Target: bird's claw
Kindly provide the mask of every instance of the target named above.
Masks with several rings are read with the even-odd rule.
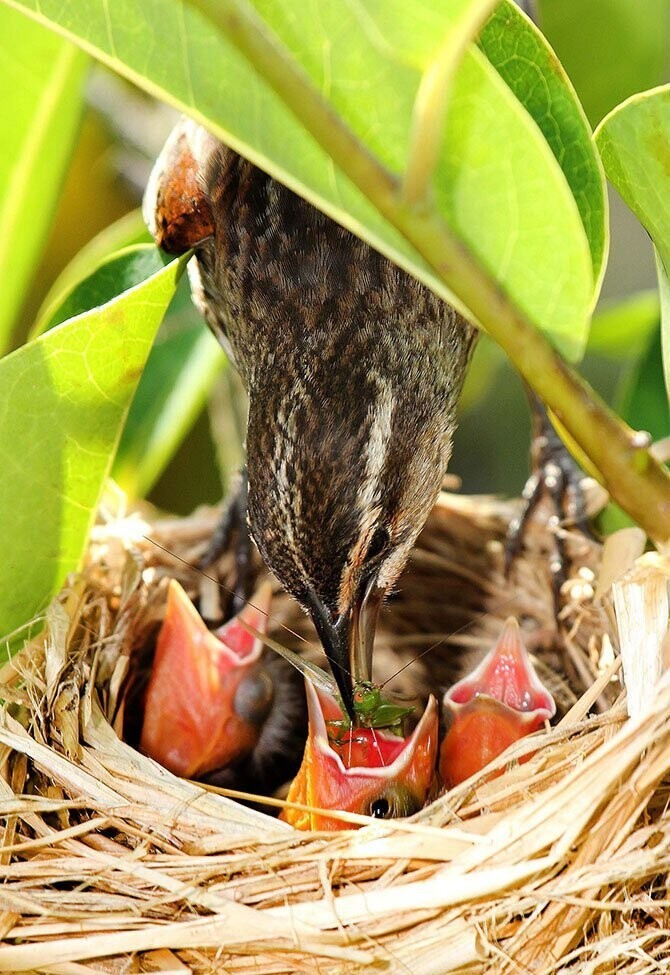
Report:
[[[549,562],[555,604],[558,609],[560,601],[560,590],[565,581],[568,558],[564,538],[559,528],[569,525],[577,529],[589,538],[593,537],[588,521],[583,485],[584,474],[570,454],[554,429],[541,402],[532,396],[531,401],[533,412],[533,435],[531,447],[532,472],[522,492],[524,503],[521,514],[510,522],[505,545],[504,562],[505,577],[509,577],[513,563],[523,548],[525,535],[537,507],[545,497],[549,498],[555,511],[547,520],[547,525],[554,538],[554,550]]]

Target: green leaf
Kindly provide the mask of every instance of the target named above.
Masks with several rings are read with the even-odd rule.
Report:
[[[662,364],[661,347],[661,332],[657,329],[652,335],[645,351],[636,364],[632,372],[624,382],[617,396],[617,404],[620,414],[634,429],[647,431],[655,441],[670,436],[670,417]]]
[[[664,265],[657,252],[656,260],[661,310],[661,337],[666,393],[670,402],[670,278],[668,272],[668,265]]]
[[[50,225],[57,198],[73,146],[81,113],[84,73],[88,61],[76,47],[41,28],[13,10],[0,5],[0,34],[3,39],[3,54],[0,60],[0,89],[4,94],[0,123],[0,271],[2,282],[0,293],[0,353],[8,346],[13,326]]]
[[[60,303],[49,311],[34,327],[32,333],[35,336],[96,307],[107,303],[145,280],[165,266],[169,259],[166,255],[151,244],[138,244],[126,248],[108,257],[89,275],[61,295]]]
[[[604,189],[604,175],[598,155],[593,151],[592,134],[583,110],[575,95],[570,81],[540,32],[534,27],[511,0],[505,0],[496,9],[479,37],[479,44],[489,60],[536,122],[561,167],[577,203],[590,246],[595,281],[600,282],[605,269],[608,240],[607,201]]]
[[[58,326],[0,361],[0,385],[3,395],[0,417],[0,534],[4,548],[0,569],[0,633],[13,631],[42,609],[61,584],[66,574],[78,567],[104,482],[109,471],[126,413],[157,329],[175,289],[185,261],[181,258],[156,272],[144,282],[102,306]]]
[[[140,210],[138,209],[126,214],[99,233],[82,248],[59,275],[49,290],[37,314],[31,337],[41,334],[53,318],[56,311],[63,303],[75,286],[88,277],[107,259],[125,248],[140,243],[151,243],[152,239],[146,227]],[[116,293],[123,289],[118,288]]]
[[[604,119],[594,134],[607,176],[647,230],[666,265],[670,267],[670,85],[632,96]]]
[[[112,472],[121,487],[133,498],[143,497],[151,488],[203,408],[214,381],[225,361],[223,350],[193,307],[188,288],[180,288],[171,304],[143,372],[125,424]],[[64,290],[63,282],[72,281],[75,273],[90,265],[105,247],[126,235],[147,236],[146,228],[138,235],[134,213],[131,220],[107,230],[102,238],[95,241],[67,268],[53,289],[59,296],[59,303],[48,299],[46,308],[33,330],[33,335],[43,332],[66,320],[105,303],[149,277],[166,263],[167,258],[151,244],[133,245],[107,257],[84,279]]]
[[[665,86],[631,97],[607,116],[596,131],[596,141],[608,177],[651,236],[658,255],[664,359],[667,385],[670,390],[670,340],[667,335],[670,328],[670,303],[668,296],[667,270],[670,266],[670,86]]]
[[[539,0],[540,24],[544,33],[568,72],[589,118],[594,125],[618,104],[634,93],[661,84],[667,76],[670,50],[670,0],[551,0]]]
[[[644,291],[629,296],[613,305],[604,307],[594,315],[589,337],[588,351],[604,355],[610,358],[628,360],[641,354],[647,347],[652,334],[659,327],[660,315],[659,297],[657,291]]]
[[[222,348],[205,324],[200,322],[159,336],[152,350],[129,413],[113,469],[113,476],[126,493],[135,498],[145,496],[161,474],[177,448],[193,425],[204,406],[216,378],[225,366],[226,358]]]
[[[572,357],[581,354],[596,289],[591,250],[570,185],[535,122],[479,49],[471,46],[456,75],[449,102],[442,150],[435,175],[439,209],[464,243],[472,261],[488,270],[493,294],[500,287]],[[93,0],[65,6],[58,0],[10,0],[15,5],[72,38],[115,70],[209,125],[219,136],[430,285],[435,291],[464,309],[456,274],[448,289],[407,240],[360,194],[238,52],[197,10],[176,0],[131,0],[115,5]],[[371,153],[392,172],[401,174],[406,166],[415,98],[423,75],[455,19],[468,15],[469,3],[436,4],[423,0],[410,4],[386,0],[337,4],[306,0],[299,11],[287,0],[259,0],[258,9],[331,105]],[[162,44],[155,44],[154,24],[162,23]]]

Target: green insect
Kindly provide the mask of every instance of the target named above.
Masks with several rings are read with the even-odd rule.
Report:
[[[399,737],[403,736],[403,719],[413,711],[413,707],[402,707],[391,703],[383,694],[380,686],[368,681],[361,681],[355,685],[353,695],[355,718],[355,727],[353,727],[342,706],[342,719],[327,720],[330,741],[340,745],[356,740],[356,727],[367,729],[373,728],[387,731]]]
[[[361,681],[356,684],[353,694],[355,716],[360,726],[371,728],[382,728],[387,729],[401,736],[403,719],[413,711],[413,707],[402,707],[391,703],[383,694],[380,686],[368,681]]]

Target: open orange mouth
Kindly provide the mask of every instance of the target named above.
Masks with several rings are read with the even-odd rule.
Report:
[[[320,810],[340,810],[383,818],[393,818],[410,815],[424,805],[434,775],[438,738],[438,717],[436,701],[432,696],[418,725],[409,737],[401,737],[379,728],[348,728],[335,698],[305,678],[309,719],[309,732],[302,765],[289,791],[288,800],[315,808],[309,811],[286,808],[280,817],[299,829],[336,830],[351,828],[349,824]]]
[[[449,727],[440,750],[439,773],[444,786],[453,787],[478,772],[514,742],[538,729],[556,713],[554,698],[538,678],[520,634],[518,623],[511,617],[507,622],[495,646],[473,672],[455,685],[445,694],[443,702]]]
[[[214,632],[208,629],[179,583],[172,579],[169,586],[166,614],[159,634],[153,668],[147,691],[140,747],[144,752],[174,773],[186,777],[194,777],[227,766],[253,749],[258,739],[262,723],[272,698],[272,689],[258,666],[263,644],[248,632],[239,621],[245,621],[264,633],[266,629],[271,590],[268,584],[256,593],[252,604],[247,604],[239,615]]]

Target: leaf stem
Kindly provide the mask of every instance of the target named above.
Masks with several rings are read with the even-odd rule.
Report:
[[[459,297],[475,319],[502,348],[523,378],[548,406],[595,466],[612,498],[657,542],[670,541],[670,473],[651,456],[646,440],[620,420],[581,377],[566,364],[534,324],[514,303],[447,225],[431,203],[409,203],[398,180],[362,144],[323,97],[307,75],[246,0],[191,0],[228,38],[287,105],[309,133],[385,217],[408,239],[453,293]]]
[[[408,156],[402,191],[404,199],[408,204],[413,205],[429,198],[432,180],[439,158],[444,132],[444,125],[453,79],[470,42],[495,4],[498,0],[477,0],[469,5],[464,15],[458,18],[441,43],[436,55],[426,68],[420,82],[414,104]]]

